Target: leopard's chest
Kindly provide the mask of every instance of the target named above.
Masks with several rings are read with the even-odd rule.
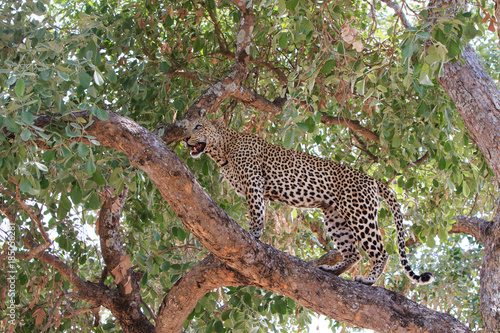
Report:
[[[237,172],[236,168],[231,164],[229,164],[221,168],[221,173],[222,175],[229,183],[239,195],[244,196],[245,196],[245,190],[240,176]]]

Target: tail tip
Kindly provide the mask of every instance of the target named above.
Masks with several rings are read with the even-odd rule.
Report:
[[[419,284],[425,285],[428,284],[432,283],[435,279],[432,273],[428,272],[425,272],[420,275]]]

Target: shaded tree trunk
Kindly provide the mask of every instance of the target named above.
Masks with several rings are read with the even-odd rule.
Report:
[[[495,83],[482,67],[476,54],[469,44],[462,55],[465,64],[458,62],[445,64],[443,77],[438,78],[438,82],[441,84],[455,104],[464,122],[484,156],[496,179],[497,185],[500,185],[500,92]],[[500,209],[497,209],[497,217],[485,227],[481,238],[484,248],[484,254],[480,277],[480,288],[481,310],[486,332],[500,333]]]

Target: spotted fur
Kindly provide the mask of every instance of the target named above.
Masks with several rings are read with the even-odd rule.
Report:
[[[324,225],[327,233],[343,256],[343,261],[333,266],[322,265],[319,268],[337,275],[346,271],[361,259],[359,245],[369,257],[372,264],[372,269],[368,276],[356,276],[354,280],[369,285],[374,284],[385,268],[388,258],[377,223],[377,214],[380,207],[379,196],[386,201],[393,215],[397,230],[397,240],[401,263],[408,277],[413,281],[420,284],[429,284],[435,279],[431,273],[415,274],[409,266],[406,255],[403,219],[398,202],[391,190],[382,183],[348,166],[268,143],[254,135],[239,133],[224,126],[221,122],[200,118],[189,123],[187,127],[188,136],[185,140],[191,151],[192,157],[198,158],[202,153],[206,153],[217,163],[223,175],[240,195],[244,196],[247,202],[250,219],[250,233],[257,239],[261,238],[265,217],[265,200],[279,201],[298,208],[319,208],[324,214]]]

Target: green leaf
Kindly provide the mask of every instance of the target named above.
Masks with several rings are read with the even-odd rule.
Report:
[[[17,133],[19,131],[20,127],[15,121],[15,119],[10,117],[5,117],[3,120],[3,123],[9,132]],[[1,117],[0,119],[2,119]]]
[[[21,113],[21,120],[27,125],[32,125],[34,121],[34,117],[32,113],[28,111]]]
[[[44,164],[37,162],[34,163],[37,168],[41,171],[44,172],[48,172],[48,170],[47,166],[44,165]]]
[[[471,196],[470,195],[470,189],[468,183],[464,181],[462,184],[463,188],[463,194],[467,197]]]
[[[216,320],[213,326],[214,330],[218,333],[223,332],[225,331],[222,323],[220,320]]]
[[[441,157],[439,161],[438,166],[439,170],[444,170],[446,167],[446,161],[445,157]]]
[[[448,237],[448,233],[444,227],[440,227],[438,231],[438,234],[440,241],[445,242],[447,241]]]
[[[185,110],[184,109],[184,103],[180,100],[179,99],[175,99],[173,103],[173,106],[179,111]]]
[[[308,117],[305,122],[305,123],[307,126],[307,132],[309,133],[313,133],[315,129],[316,125],[316,124],[313,118],[312,117]]]
[[[295,9],[298,3],[298,0],[286,0],[286,8],[290,11],[296,10]]]
[[[80,85],[84,88],[88,88],[92,80],[92,78],[85,72],[81,72],[78,74],[79,82],[80,80]]]
[[[472,22],[468,22],[465,26],[463,30],[463,35],[466,41],[469,41],[473,39],[478,35],[479,31],[475,28],[475,24]]]
[[[323,74],[327,74],[331,72],[335,67],[336,63],[335,59],[328,59],[323,65],[320,72]]]
[[[280,298],[278,298],[275,302],[275,306],[278,313],[284,315],[288,314],[287,313],[287,306],[284,300]]]
[[[99,86],[103,85],[104,83],[104,81],[100,73],[98,72],[100,71],[95,70],[94,73],[94,82]]]
[[[153,230],[153,237],[156,242],[159,242],[161,239],[161,235],[155,230]]]
[[[75,205],[80,203],[82,200],[83,194],[79,184],[77,183],[79,182],[74,182],[70,192],[70,196],[72,201]]]
[[[176,239],[177,237],[177,239],[182,242],[186,239],[187,235],[183,228],[181,227],[174,226],[172,229],[172,233]]]
[[[84,143],[80,142],[78,145],[77,152],[78,150],[78,155],[81,157],[85,157],[89,154],[90,150]]]
[[[434,85],[432,81],[430,79],[427,73],[422,73],[420,77],[419,83],[423,85],[432,86]]]
[[[97,171],[93,173],[92,177],[94,181],[97,185],[102,186],[106,184],[105,178],[104,178],[102,174],[99,170],[95,170]]]
[[[70,81],[70,79],[69,75],[59,70],[56,70],[57,73],[60,78],[65,81]]]
[[[169,64],[166,62],[161,62],[160,65],[160,70],[164,73],[168,73],[168,72],[170,68]]]
[[[21,182],[19,186],[19,190],[26,193],[31,191],[32,190],[32,186],[29,180],[25,178],[24,178]]]
[[[47,150],[49,151],[45,151],[42,155],[42,157],[45,163],[50,163],[48,162],[52,161],[55,156],[56,151],[54,150]]]
[[[451,59],[455,58],[457,56],[461,53],[460,47],[455,40],[451,39],[450,38],[448,45],[447,44],[448,53],[448,57]]]
[[[411,57],[413,54],[413,41],[411,40],[406,40],[406,42],[404,44],[401,55],[406,58]]]
[[[436,245],[434,237],[431,235],[426,238],[426,243],[425,241],[426,245],[430,248],[434,248]]]
[[[21,133],[20,135],[22,140],[24,141],[28,141],[29,140],[31,136],[31,133],[26,127]]]
[[[425,31],[418,31],[416,34],[417,37],[421,39],[429,39],[431,36],[429,32]]]
[[[44,13],[45,13],[46,9],[44,3],[41,1],[37,1],[36,4],[36,8],[39,12]]]
[[[284,141],[284,147],[287,149],[291,149],[294,142],[294,132],[295,131],[291,130],[290,131],[289,130],[285,136]]]
[[[19,78],[16,83],[15,88],[15,92],[18,97],[22,97],[24,95],[25,91],[25,82],[23,78]]]
[[[94,163],[93,158],[94,157],[90,156],[85,164],[85,167],[88,173],[92,174],[95,173],[96,169],[96,167]]]
[[[110,81],[110,82],[115,83],[117,82],[117,76],[114,70],[112,69],[111,69],[107,71],[107,76]]]
[[[90,196],[88,200],[85,202],[87,203],[89,208],[92,209],[96,209],[100,208],[101,204],[101,201],[99,196],[97,193],[93,192]]]
[[[399,136],[395,135],[392,140],[392,147],[395,148],[399,148],[401,145],[401,141]]]
[[[280,48],[284,50],[287,49],[288,45],[288,34],[285,33],[281,33],[278,39],[278,44]]]
[[[91,108],[91,113],[96,116],[99,120],[104,121],[106,121],[109,117],[108,112],[100,108],[95,105],[94,104]]]

